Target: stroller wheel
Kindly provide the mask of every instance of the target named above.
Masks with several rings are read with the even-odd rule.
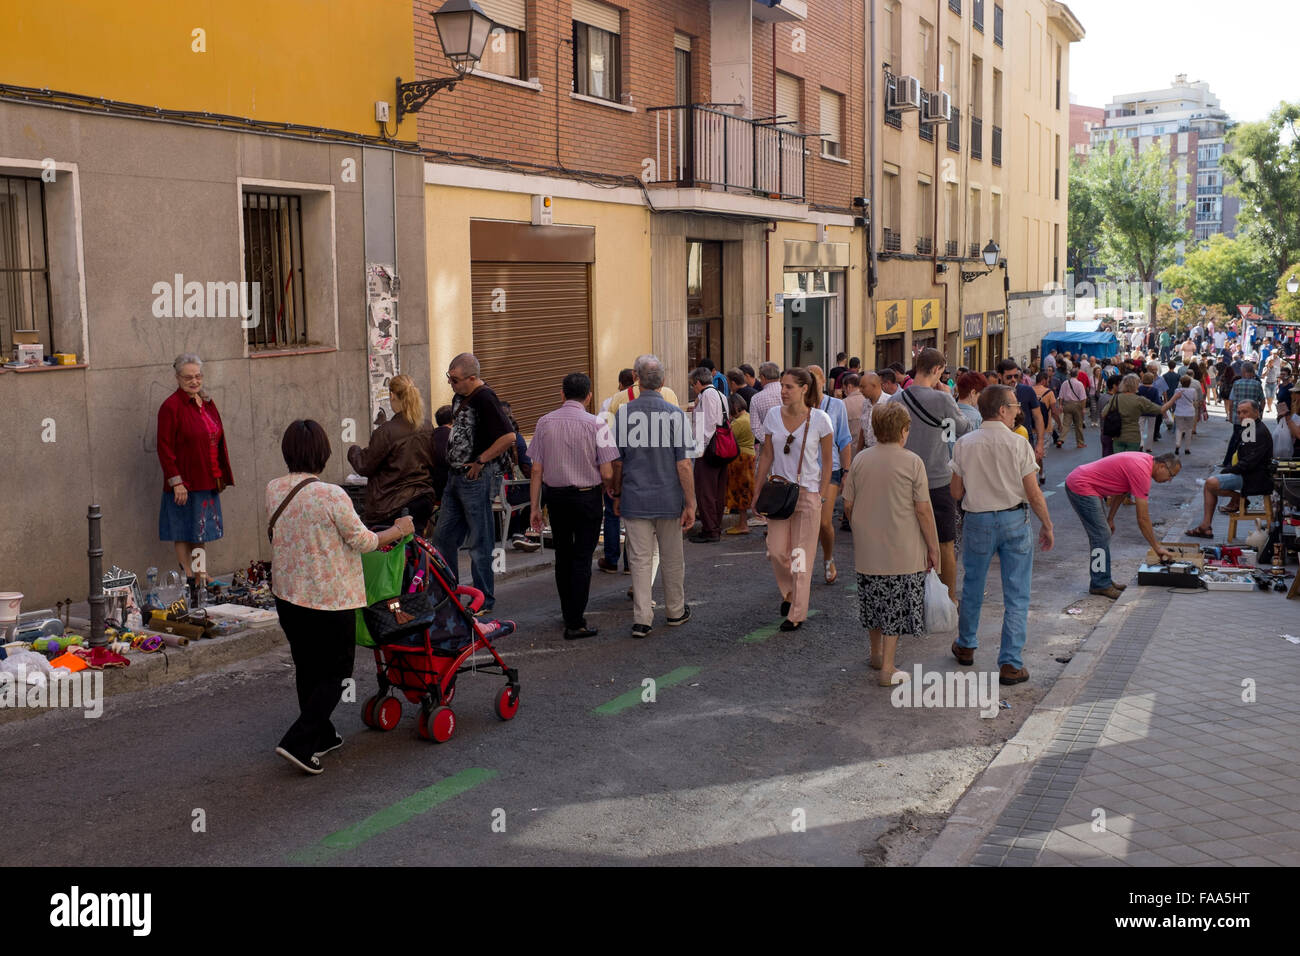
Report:
[[[500,720],[507,721],[513,718],[519,709],[519,688],[515,685],[507,684],[500,692],[495,701],[495,711]]]
[[[377,695],[369,698],[363,704],[362,718],[365,725],[373,729],[381,729],[377,723],[375,711],[379,698]]]
[[[396,697],[386,696],[375,705],[373,713],[374,722],[370,725],[381,731],[390,731],[395,728],[400,721],[402,711],[400,702]]]
[[[439,706],[426,713],[422,711],[419,719],[418,732],[422,738],[439,743],[446,742],[453,734],[455,727],[455,717],[453,712],[449,707]]]

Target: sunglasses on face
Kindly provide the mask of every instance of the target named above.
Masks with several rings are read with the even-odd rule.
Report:
[[[459,383],[465,379],[455,377],[450,373],[446,373],[446,379],[449,384],[455,385]]]

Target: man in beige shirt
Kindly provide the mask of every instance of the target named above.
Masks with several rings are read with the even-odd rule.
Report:
[[[964,575],[959,613],[959,634],[951,649],[959,664],[972,666],[989,565],[995,553],[999,557],[1004,608],[999,659],[1001,685],[1024,682],[1030,676],[1020,656],[1026,639],[1033,566],[1033,536],[1028,514],[1030,509],[1042,522],[1037,541],[1044,552],[1053,547],[1053,530],[1045,499],[1037,483],[1037,463],[1032,446],[1011,430],[1019,406],[1014,388],[992,384],[980,393],[978,404],[983,421],[981,428],[958,438],[953,451],[951,493],[964,509],[962,555]]]

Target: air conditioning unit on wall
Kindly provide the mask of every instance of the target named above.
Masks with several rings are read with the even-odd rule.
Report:
[[[903,75],[896,77],[895,86],[891,89],[887,98],[887,109],[895,111],[919,110],[921,106],[921,89],[920,82],[916,77]]]
[[[925,104],[922,116],[923,121],[929,123],[939,123],[951,121],[951,97],[949,93],[941,91],[928,91],[925,98]]]

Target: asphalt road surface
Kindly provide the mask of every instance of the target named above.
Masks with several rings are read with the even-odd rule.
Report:
[[[541,574],[504,583],[498,588],[497,611],[520,625],[497,649],[520,673],[523,702],[514,721],[500,722],[492,708],[502,677],[465,674],[457,684],[455,735],[441,746],[416,737],[414,704],[392,733],[365,729],[359,709],[375,687],[372,655],[357,650],[357,702],[341,704],[334,715],[346,745],[324,758],[325,773],[309,778],[273,754],[274,745],[297,713],[288,648],[203,677],[108,699],[100,720],[62,711],[0,726],[0,797],[34,823],[5,833],[8,865],[705,864],[908,864],[919,858],[955,802],[1046,692],[1110,601],[1087,595],[1086,539],[1060,485],[1071,467],[1099,456],[1097,429],[1089,429],[1087,449],[1050,449],[1047,485],[1057,547],[1036,554],[1026,683],[996,691],[1009,704],[988,720],[974,708],[899,708],[867,667],[867,639],[857,619],[850,534],[837,534],[838,583],[826,586],[817,562],[809,623],[797,634],[777,632],[779,598],[758,532],[709,545],[687,543],[687,594],[694,616],[686,627],[666,628],[661,607],[649,639],[632,640],[628,576],[595,574],[588,618],[602,631],[597,638],[565,643],[552,578]],[[1195,522],[1185,504],[1222,454],[1228,430],[1218,418],[1203,429],[1179,479],[1154,489],[1151,508],[1158,521]],[[995,673],[1001,605],[996,565],[989,577],[975,670]],[[952,671],[950,632],[901,642],[899,666]],[[1120,514],[1114,555],[1120,580],[1130,580],[1146,548],[1127,509]],[[643,702],[645,678],[656,680],[654,702]]]

